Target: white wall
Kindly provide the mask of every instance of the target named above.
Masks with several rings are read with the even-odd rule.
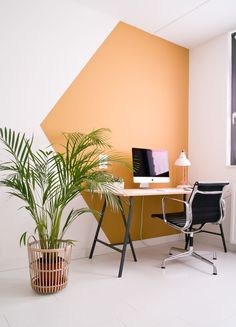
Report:
[[[12,127],[13,129],[35,135],[35,143],[38,148],[47,146],[48,142],[41,129],[40,124],[44,118],[103,41],[116,25],[117,21],[113,18],[97,12],[93,12],[73,0],[1,0],[0,7],[0,99],[1,120],[0,126]],[[26,230],[32,231],[32,222],[24,210],[17,211],[21,203],[13,199],[8,199],[4,191],[0,188],[0,227],[0,270],[26,264],[21,258],[26,258],[26,248],[19,248],[19,236]],[[82,218],[75,224],[70,236],[75,239],[79,240],[76,254],[84,255],[90,243],[95,225],[92,216],[88,215]],[[76,205],[80,206],[84,205],[83,200],[78,198]],[[4,155],[1,151],[0,160],[3,160]]]
[[[191,182],[198,180],[228,180],[232,182],[236,180],[236,167],[228,167],[226,164],[227,142],[227,125],[229,118],[229,109],[230,101],[229,97],[230,85],[230,58],[229,35],[225,34],[191,50],[190,51],[190,64],[189,125],[189,155],[192,165],[189,170],[189,174]],[[231,198],[227,199],[227,207],[228,211],[227,218],[224,224],[225,225],[227,241],[229,241],[230,223],[230,212]],[[207,234],[200,234],[206,237],[211,237]],[[220,237],[218,243],[220,246]],[[214,236],[214,239],[218,238]]]

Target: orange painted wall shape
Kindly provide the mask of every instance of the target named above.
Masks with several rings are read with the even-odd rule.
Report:
[[[120,152],[131,162],[131,147],[137,147],[160,149],[167,149],[169,153],[171,186],[177,185],[180,178],[178,169],[174,166],[174,162],[182,149],[188,150],[188,61],[189,55],[188,50],[184,48],[150,34],[124,23],[120,22],[110,34],[71,84],[46,117],[41,125],[50,142],[60,144],[61,132],[70,132],[74,131],[87,132],[95,128],[106,127],[112,129],[111,142],[115,150]],[[148,238],[175,233],[176,232],[161,222],[150,218],[150,213],[160,211],[160,197],[145,198],[143,237]],[[114,242],[120,242],[123,237],[123,227],[119,216],[108,211],[104,221],[103,229],[109,239]],[[132,239],[139,239],[141,199],[135,199],[134,219],[131,228]],[[133,184],[131,172],[116,166],[114,170],[114,174],[125,177],[125,187],[139,187]],[[98,199],[92,204],[90,199],[86,197],[88,204],[100,209],[102,205]],[[169,210],[176,210],[175,206]]]

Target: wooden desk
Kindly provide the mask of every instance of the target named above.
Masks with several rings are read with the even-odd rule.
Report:
[[[115,244],[110,244],[103,241],[98,238],[99,233],[107,206],[106,200],[104,200],[100,218],[91,249],[89,257],[91,259],[93,255],[97,241],[98,242],[115,250],[121,253],[121,257],[118,275],[119,278],[122,277],[123,270],[125,257],[126,254],[127,244],[130,244],[131,249],[134,261],[137,261],[136,255],[134,249],[130,235],[130,227],[132,218],[133,206],[133,198],[143,196],[158,196],[181,195],[187,195],[191,193],[191,190],[187,190],[178,188],[157,188],[153,189],[117,189],[116,194],[118,198],[120,209],[121,214],[125,228],[125,232],[124,239],[123,243]],[[125,216],[125,212],[122,204],[121,197],[125,197],[128,198],[129,208],[127,217]],[[123,245],[121,249],[116,246],[118,245]]]

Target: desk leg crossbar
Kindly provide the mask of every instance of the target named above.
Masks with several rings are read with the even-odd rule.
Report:
[[[98,238],[99,232],[102,224],[106,209],[107,205],[106,200],[105,198],[100,217],[95,235],[90,253],[89,257],[90,259],[93,257],[94,249],[95,251],[96,242],[98,242],[115,250],[121,253],[121,258],[119,270],[118,275],[118,277],[122,277],[122,275],[127,246],[127,244],[130,244],[131,249],[134,260],[135,261],[137,261],[136,255],[134,249],[130,235],[130,227],[132,215],[133,207],[133,197],[129,197],[129,210],[127,218],[127,221],[121,199],[118,196],[119,206],[120,210],[125,229],[125,231],[124,242],[119,244],[110,244],[103,241]],[[116,247],[116,245],[123,245],[122,249]]]

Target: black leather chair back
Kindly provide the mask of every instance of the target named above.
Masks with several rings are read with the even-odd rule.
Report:
[[[202,224],[209,223],[215,223],[219,221],[222,217],[223,212],[222,208],[224,200],[222,199],[223,191],[224,187],[229,184],[228,182],[210,183],[196,182],[194,186],[193,191],[190,197],[189,202],[192,208],[192,225]]]

